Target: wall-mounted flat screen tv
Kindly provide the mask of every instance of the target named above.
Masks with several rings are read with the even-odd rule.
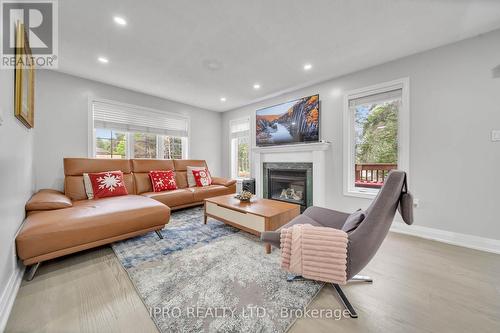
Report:
[[[262,146],[315,142],[319,142],[319,130],[320,126],[319,119],[319,95],[313,95],[311,96],[302,98],[285,103],[257,110],[256,113],[256,146]]]

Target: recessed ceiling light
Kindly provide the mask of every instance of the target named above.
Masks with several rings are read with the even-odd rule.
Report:
[[[253,85],[253,87],[256,91],[257,90],[261,88],[260,84],[256,83]]]
[[[119,25],[124,26],[128,23],[127,22],[123,17],[116,16],[115,15],[113,19],[115,23]]]
[[[312,64],[308,63],[303,66],[304,70],[307,70],[305,71],[312,69]]]
[[[221,97],[220,100],[222,102],[226,102],[226,98],[225,97]]]
[[[104,57],[98,57],[98,58],[97,60],[102,63],[109,63],[109,62],[108,58]]]

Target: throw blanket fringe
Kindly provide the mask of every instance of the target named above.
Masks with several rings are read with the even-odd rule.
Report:
[[[317,227],[306,224],[299,224],[291,227],[281,229],[280,239],[281,245],[281,267],[286,270],[297,275],[301,275],[306,278],[320,281],[341,284],[346,284],[347,252],[347,247],[348,239],[347,235],[344,231],[325,227]]]

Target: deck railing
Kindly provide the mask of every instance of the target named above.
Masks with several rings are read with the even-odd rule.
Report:
[[[387,163],[363,163],[361,164],[355,164],[355,186],[357,187],[378,188],[382,187],[385,179],[390,170],[397,169],[397,164]]]

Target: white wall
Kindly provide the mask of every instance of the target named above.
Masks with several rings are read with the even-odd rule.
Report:
[[[17,274],[20,270],[15,251],[15,236],[25,216],[24,205],[31,195],[33,188],[33,170],[32,166],[33,146],[33,130],[29,130],[19,121],[14,117],[14,71],[2,69],[0,73],[0,107],[3,123],[0,127],[0,258],[0,331],[2,331],[11,304],[13,292],[16,284],[19,280]]]
[[[130,104],[187,115],[191,118],[190,147],[190,158],[197,159],[206,159],[213,175],[220,175],[221,169],[221,113],[214,112],[159,98],[105,84],[53,71],[39,71],[36,82],[37,86],[36,101],[37,112],[36,116],[37,126],[35,141],[35,155],[34,153],[36,189],[47,188],[62,189],[64,177],[63,168],[63,157],[88,157],[88,102],[89,96],[117,101]]]
[[[369,200],[343,196],[343,164],[342,155],[343,147],[342,120],[344,92],[375,84],[405,77],[410,77],[410,141],[410,189],[420,201],[420,206],[416,211],[416,225],[500,240],[500,221],[498,210],[500,199],[500,142],[490,142],[490,133],[493,128],[500,129],[500,78],[492,78],[491,69],[500,64],[500,29],[481,36],[381,65],[306,88],[232,111],[223,114],[223,171],[227,177],[230,173],[228,127],[231,119],[254,114],[256,109],[313,94],[319,93],[321,102],[322,138],[333,143],[327,161],[328,168],[331,173],[328,183],[327,207],[348,211],[369,205]]]

